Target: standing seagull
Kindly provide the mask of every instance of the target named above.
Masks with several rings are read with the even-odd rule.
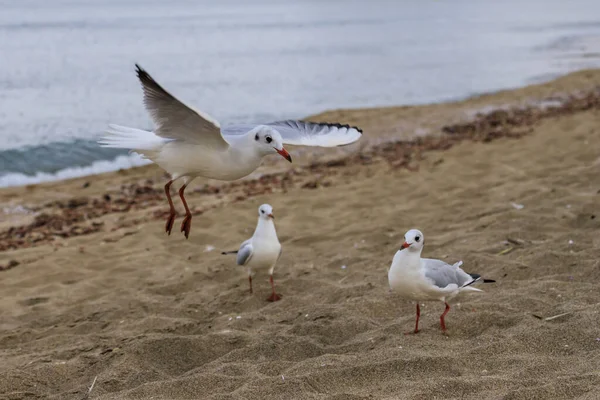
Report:
[[[391,289],[406,298],[417,301],[416,308],[416,323],[414,333],[419,333],[418,327],[420,315],[419,301],[438,300],[444,302],[446,307],[440,318],[441,329],[445,334],[446,330],[444,318],[450,309],[448,301],[462,292],[481,292],[481,290],[473,287],[471,285],[482,280],[480,275],[466,273],[460,268],[462,260],[452,265],[440,260],[421,258],[421,254],[424,244],[424,236],[419,230],[411,229],[404,236],[405,240],[400,249],[395,255],[388,276],[389,284]],[[482,279],[486,283],[496,282],[494,280]]]
[[[263,204],[258,208],[259,213],[258,222],[256,228],[252,237],[242,243],[238,251],[223,252],[222,254],[237,254],[237,264],[243,266],[247,267],[250,290],[252,294],[252,269],[268,269],[269,271],[272,294],[267,300],[272,302],[280,300],[280,295],[276,294],[273,279],[273,272],[277,261],[281,255],[282,249],[277,236],[274,223],[273,208],[268,204]]]
[[[136,64],[137,75],[143,87],[144,103],[156,127],[153,132],[110,124],[106,136],[98,141],[103,147],[124,148],[134,151],[151,160],[172,175],[164,187],[170,208],[170,214],[167,220],[165,230],[170,235],[174,222],[176,213],[170,194],[170,186],[176,179],[183,178],[184,183],[179,190],[179,194],[186,211],[186,215],[181,225],[181,230],[188,239],[192,216],[184,196],[185,189],[194,178],[201,177],[227,181],[239,179],[252,173],[260,164],[263,157],[269,154],[278,153],[291,163],[291,155],[284,149],[283,144],[331,147],[350,144],[358,140],[362,134],[361,129],[345,125],[287,120],[258,125],[234,125],[221,128],[218,122],[206,114],[191,108],[176,98],[160,86],[146,71]]]

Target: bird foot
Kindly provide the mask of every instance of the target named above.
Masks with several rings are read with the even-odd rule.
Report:
[[[166,234],[167,232],[169,236],[170,235],[172,230],[176,215],[175,213],[171,213],[168,218],[166,222],[165,228]]]
[[[415,330],[413,331],[405,332],[404,335],[408,335],[417,334],[421,331],[419,330]]]
[[[267,298],[267,301],[272,302],[279,301],[281,299],[281,295],[274,293],[273,292],[271,296]]]
[[[191,227],[191,222],[192,216],[190,215],[186,215],[183,220],[181,226],[181,232],[184,232],[186,239],[190,236],[189,235]]]

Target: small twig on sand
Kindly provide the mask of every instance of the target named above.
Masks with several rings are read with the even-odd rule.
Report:
[[[509,247],[503,250],[496,254],[499,255],[503,255],[507,254],[513,250],[514,250],[514,247]]]
[[[515,245],[519,246],[524,245],[525,242],[519,239],[515,239],[508,237],[507,238],[507,242],[508,242]]]
[[[88,391],[84,396],[82,399],[82,400],[86,400],[90,398],[89,397],[94,387],[97,380],[97,376],[96,376],[93,381],[91,385],[88,389]]]
[[[564,316],[571,314],[573,312],[566,312],[557,315],[545,318],[544,319],[545,321],[549,321]]]
[[[556,315],[549,317],[547,317],[545,318],[537,314],[532,314],[532,316],[538,319],[546,321],[550,321],[567,315],[571,314],[575,311],[569,311],[571,312],[567,312]]]

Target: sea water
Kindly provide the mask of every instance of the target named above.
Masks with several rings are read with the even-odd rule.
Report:
[[[152,125],[142,103],[141,90],[134,72],[134,63],[139,63],[172,93],[224,123],[263,122],[288,118],[301,118],[327,109],[369,107],[440,102],[541,81],[575,70],[600,67],[600,0],[573,0],[487,1],[475,0],[193,0],[51,0],[0,0],[0,186],[18,185],[104,172],[143,164],[144,160],[125,151],[97,147],[95,141],[110,122],[150,130]]]

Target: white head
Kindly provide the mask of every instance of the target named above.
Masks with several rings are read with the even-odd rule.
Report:
[[[250,132],[254,142],[259,152],[263,155],[267,155],[276,152],[289,161],[292,162],[291,156],[285,149],[283,146],[283,140],[278,131],[268,126],[261,125],[257,127]]]
[[[268,204],[263,204],[258,208],[259,218],[267,220],[270,219],[274,219],[273,210],[272,206]]]
[[[404,240],[405,240],[401,247],[401,250],[406,249],[411,252],[418,252],[420,253],[424,245],[424,237],[421,231],[416,229],[412,229],[405,233]]]

